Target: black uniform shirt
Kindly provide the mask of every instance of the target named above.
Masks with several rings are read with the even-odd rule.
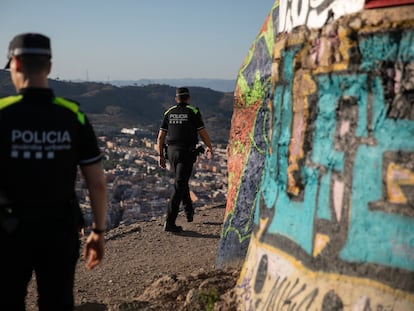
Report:
[[[60,97],[55,97],[52,89],[24,88],[18,95],[0,99],[0,207],[9,205],[24,206],[48,206],[74,199],[74,187],[77,171],[77,166],[90,164],[100,161],[102,157],[95,134],[86,116],[80,111],[76,103]]]
[[[172,107],[165,112],[163,121],[160,129],[167,132],[166,143],[169,145],[176,145],[189,146],[196,145],[198,141],[198,131],[204,128],[204,124],[200,112],[198,108],[185,104],[179,104]]]

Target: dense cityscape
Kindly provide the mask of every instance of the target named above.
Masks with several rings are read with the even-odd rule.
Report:
[[[142,220],[146,220],[163,215],[166,211],[166,207],[174,185],[174,180],[171,171],[159,168],[157,148],[155,135],[148,130],[135,128],[129,129],[125,128],[117,132],[109,134],[97,130],[98,139],[105,157],[103,164],[107,181],[108,197],[108,229],[123,224],[127,224]],[[200,155],[194,165],[193,175],[190,181],[191,196],[197,213],[197,208],[203,206],[224,204],[226,199],[227,181],[226,145],[214,145],[214,159],[209,159],[204,155]],[[78,177],[77,192],[87,227],[91,225],[91,213],[89,200],[85,184],[82,179]]]

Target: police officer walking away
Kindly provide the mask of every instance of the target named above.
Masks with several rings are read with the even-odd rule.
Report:
[[[18,94],[0,99],[0,246],[1,250],[0,263],[0,310],[20,311],[25,309],[25,298],[28,284],[34,270],[37,284],[39,311],[60,311],[73,310],[74,301],[73,292],[75,268],[79,255],[79,236],[80,212],[75,193],[75,178],[79,167],[85,179],[89,192],[94,219],[94,228],[85,243],[84,256],[87,268],[91,269],[100,263],[104,254],[104,235],[106,216],[106,185],[101,163],[101,153],[92,127],[87,118],[75,102],[56,96],[48,86],[48,78],[51,68],[51,50],[49,37],[39,34],[27,33],[14,37],[9,46],[7,66]]]
[[[185,87],[181,87],[176,89],[176,95],[175,99],[177,104],[165,111],[163,120],[159,131],[157,140],[159,157],[159,165],[162,169],[166,167],[166,160],[164,156],[163,148],[165,143],[168,147],[168,158],[171,168],[175,175],[174,191],[168,203],[167,216],[164,227],[164,231],[179,232],[183,230],[181,226],[176,226],[176,221],[179,211],[179,207],[182,201],[188,222],[193,222],[194,210],[190,196],[189,185],[189,181],[193,168],[193,164],[196,160],[197,154],[196,146],[198,142],[198,134],[207,147],[206,152],[209,157],[213,157],[213,148],[208,133],[205,128],[199,109],[189,105],[190,99],[189,89]]]

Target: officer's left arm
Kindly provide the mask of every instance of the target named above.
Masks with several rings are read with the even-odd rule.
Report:
[[[163,148],[165,141],[165,139],[167,132],[161,129],[159,131],[157,139],[158,151],[159,166],[162,168],[166,168],[166,163],[165,158],[163,152]]]

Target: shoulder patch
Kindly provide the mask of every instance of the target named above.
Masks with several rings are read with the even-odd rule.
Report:
[[[187,105],[188,108],[192,110],[195,114],[197,114],[199,110],[198,108],[190,105]]]
[[[61,97],[55,97],[53,101],[53,103],[68,109],[77,115],[78,120],[81,124],[85,124],[85,114],[79,110],[79,106],[78,103],[77,103]]]
[[[167,115],[170,111],[178,106],[179,105],[174,105],[176,106],[173,106],[168,109],[164,112],[164,115]]]
[[[23,95],[13,95],[15,96],[11,96],[5,97],[0,99],[0,109],[3,109],[11,105],[19,102],[23,97]]]

